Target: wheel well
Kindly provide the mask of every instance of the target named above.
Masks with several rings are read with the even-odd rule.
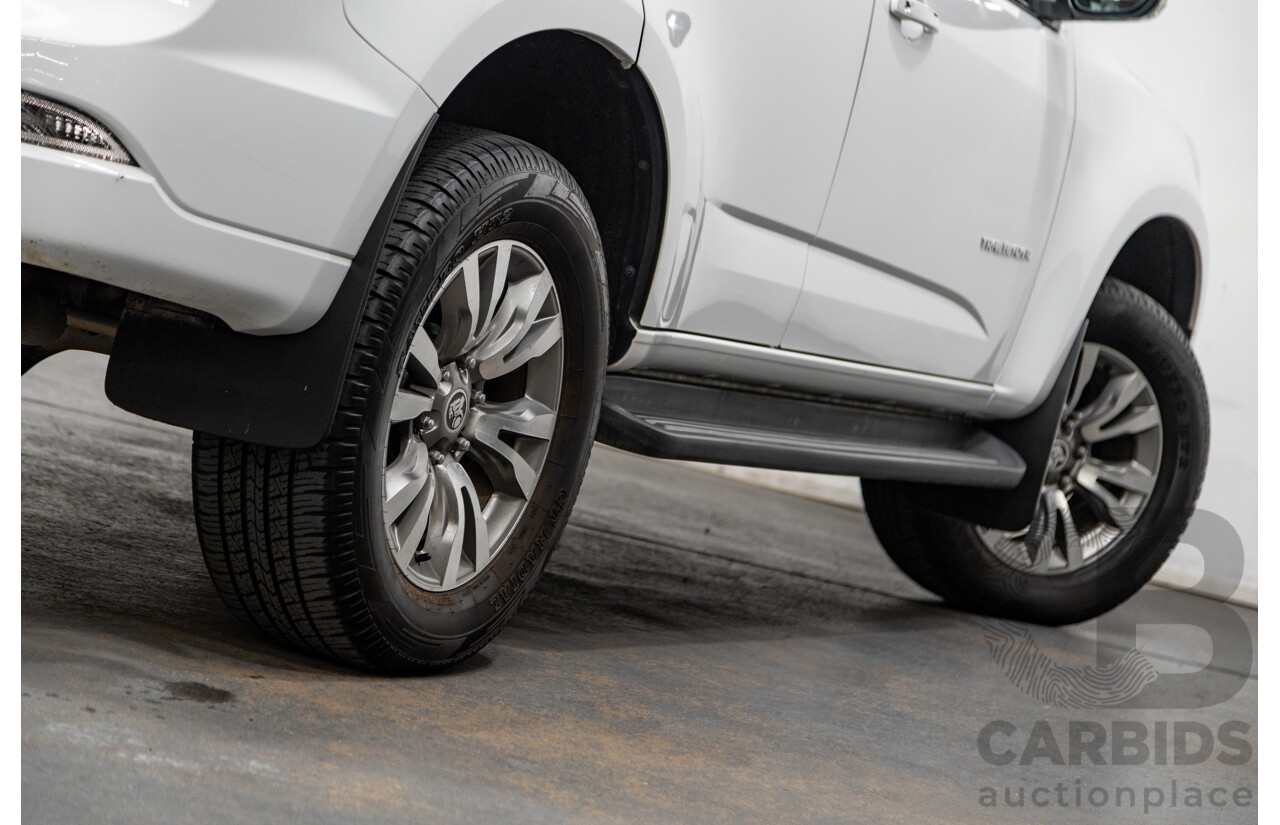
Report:
[[[654,95],[638,68],[625,68],[603,46],[581,35],[559,30],[527,35],[500,48],[475,67],[450,94],[438,110],[442,120],[492,130],[525,140],[550,153],[567,168],[583,189],[595,217],[603,242],[609,287],[610,313],[609,361],[622,356],[635,332],[629,319],[637,319],[647,297],[661,234],[666,200],[666,150],[664,133]]]
[[[1148,294],[1164,307],[1187,333],[1191,332],[1197,306],[1199,287],[1199,256],[1193,236],[1184,224],[1172,217],[1160,217],[1147,222],[1128,239],[1109,269],[1107,276],[1126,282]]]

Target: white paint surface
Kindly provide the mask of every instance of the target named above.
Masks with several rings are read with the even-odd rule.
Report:
[[[1114,50],[1188,132],[1197,154],[1209,235],[1209,262],[1193,344],[1205,376],[1211,403],[1212,441],[1209,467],[1199,507],[1226,519],[1239,534],[1244,554],[1244,577],[1232,588],[1230,541],[1198,549],[1180,544],[1155,581],[1217,595],[1233,592],[1232,600],[1257,605],[1258,584],[1258,401],[1257,390],[1258,347],[1257,308],[1258,280],[1257,185],[1258,173],[1257,0],[1177,0],[1153,20],[1125,24],[1076,23],[1076,36]],[[856,479],[690,464],[748,482],[850,506],[862,504]]]

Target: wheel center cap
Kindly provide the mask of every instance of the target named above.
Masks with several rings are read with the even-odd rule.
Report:
[[[461,430],[467,415],[469,396],[466,390],[458,389],[449,395],[445,407],[444,420],[445,428],[450,434],[454,434]]]

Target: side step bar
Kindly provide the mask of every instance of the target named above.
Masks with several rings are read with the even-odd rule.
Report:
[[[617,448],[655,457],[886,479],[1006,489],[1017,487],[1027,469],[1023,458],[1005,442],[967,422],[912,413],[844,405],[626,374],[607,375],[597,440]]]

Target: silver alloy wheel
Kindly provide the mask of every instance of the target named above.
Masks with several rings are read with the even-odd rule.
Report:
[[[546,459],[555,426],[563,372],[562,320],[558,296],[550,272],[535,251],[518,241],[500,240],[472,252],[451,272],[413,337],[391,409],[383,482],[383,516],[387,539],[398,567],[413,584],[427,591],[442,592],[460,588],[481,574],[499,551],[529,503]]]
[[[1015,533],[980,527],[974,528],[985,547],[1004,563],[1020,571],[1040,575],[1055,575],[1073,572],[1100,559],[1131,531],[1153,492],[1160,468],[1164,432],[1159,408],[1147,379],[1130,359],[1111,347],[1086,341],[1051,451],[1048,469],[1035,516],[1030,526]]]

